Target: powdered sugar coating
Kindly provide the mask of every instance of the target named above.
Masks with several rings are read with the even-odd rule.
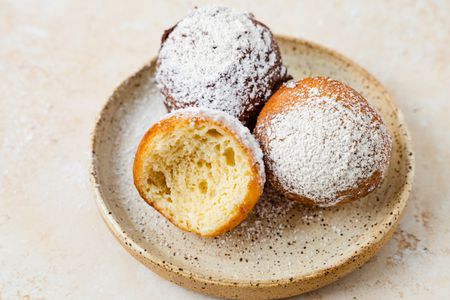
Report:
[[[296,85],[295,81],[289,81],[283,84],[283,86],[287,88],[295,88],[296,86]]]
[[[297,95],[307,99],[299,101],[292,100],[291,106],[282,112],[273,115],[267,122],[265,130],[268,143],[266,154],[274,176],[284,188],[287,193],[292,193],[308,198],[320,206],[332,206],[348,198],[346,191],[357,188],[361,182],[368,179],[376,172],[381,172],[382,179],[389,161],[392,141],[388,130],[379,117],[368,105],[365,101],[337,98],[337,96],[324,96],[317,87],[312,87]],[[367,192],[373,190],[376,186],[367,186]],[[362,97],[352,90],[350,95]],[[295,88],[290,84],[287,89]]]
[[[191,108],[180,109],[166,115],[162,120],[174,117],[172,116],[179,117],[200,118],[204,119],[207,118],[221,124],[233,133],[244,146],[249,149],[252,155],[252,160],[259,174],[259,183],[262,189],[264,187],[265,179],[265,170],[263,160],[263,154],[258,142],[250,132],[248,128],[242,125],[242,123],[237,119],[221,111],[204,108],[191,107]]]
[[[272,93],[272,89],[283,80],[286,74],[286,69],[282,65],[278,48],[269,29],[260,23],[252,19],[252,15],[244,13],[225,7],[206,7],[195,9],[177,24],[162,45],[158,56],[157,83],[163,94],[167,97],[166,104],[170,110],[192,106],[205,107],[224,111],[246,123],[250,114],[255,114]]]

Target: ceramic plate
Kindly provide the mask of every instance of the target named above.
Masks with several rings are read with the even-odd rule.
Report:
[[[167,221],[139,197],[132,180],[132,164],[138,143],[147,129],[166,113],[162,97],[155,84],[155,59],[119,86],[102,110],[95,126],[92,144],[92,177],[98,206],[106,223],[121,244],[136,258],[158,274],[178,284],[202,293],[229,298],[252,299],[277,298],[300,294],[329,284],[366,262],[392,235],[405,207],[410,192],[413,173],[413,155],[407,130],[401,113],[381,84],[366,71],[348,59],[333,51],[309,42],[277,36],[284,62],[295,79],[313,75],[325,75],[345,82],[361,93],[381,116],[389,128],[393,137],[393,153],[386,179],[380,187],[368,196],[358,201],[333,208],[311,208],[289,201],[268,188],[247,220],[230,232],[215,238],[203,238],[180,230]]]

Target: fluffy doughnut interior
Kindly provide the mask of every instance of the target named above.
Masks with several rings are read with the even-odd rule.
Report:
[[[146,196],[161,213],[183,228],[203,235],[207,235],[228,222],[235,215],[239,212],[239,205],[246,197],[252,170],[247,151],[230,132],[215,123],[199,120],[179,125],[168,131],[164,131],[154,136],[145,149],[142,174],[140,183]]]

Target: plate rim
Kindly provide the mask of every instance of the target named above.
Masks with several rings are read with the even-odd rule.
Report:
[[[100,187],[100,181],[96,167],[96,156],[97,133],[100,129],[103,117],[107,112],[113,101],[127,86],[129,82],[140,76],[143,71],[154,66],[156,62],[156,56],[126,79],[117,87],[102,106],[95,120],[90,136],[90,156],[89,169],[91,185],[98,210],[107,226],[122,246],[135,258],[158,274],[180,285],[211,295],[220,295],[204,288],[200,291],[182,280],[193,281],[202,284],[208,284],[215,288],[221,287],[225,288],[264,289],[283,286],[298,285],[303,282],[316,281],[328,274],[343,269],[339,276],[314,287],[281,296],[297,295],[326,285],[344,276],[366,262],[380,250],[383,245],[389,241],[402,218],[411,190],[414,178],[415,168],[415,157],[411,140],[411,136],[403,115],[393,98],[384,87],[374,76],[361,66],[342,54],[330,48],[311,41],[286,35],[274,34],[275,39],[302,45],[312,49],[317,49],[350,65],[372,83],[384,96],[396,111],[400,131],[405,143],[405,152],[410,153],[405,158],[408,167],[406,172],[405,183],[400,189],[397,198],[401,200],[397,207],[398,215],[392,214],[381,225],[391,223],[387,230],[382,233],[370,238],[349,256],[344,256],[333,265],[290,278],[255,280],[229,280],[210,277],[198,272],[188,272],[169,262],[164,263],[156,256],[142,248],[139,244],[127,235],[109,209],[103,197]]]

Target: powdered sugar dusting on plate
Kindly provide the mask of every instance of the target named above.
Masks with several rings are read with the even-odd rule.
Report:
[[[356,250],[362,250],[370,242],[376,241],[392,228],[396,223],[410,189],[411,174],[407,168],[412,168],[408,136],[403,133],[404,124],[391,101],[376,82],[352,75],[348,81],[370,98],[371,102],[383,116],[386,124],[390,124],[395,143],[391,165],[383,185],[365,198],[343,206],[325,208],[309,207],[289,200],[267,188],[256,206],[244,223],[227,233],[215,238],[204,238],[182,231],[167,220],[140,198],[133,184],[132,170],[134,154],[141,138],[150,126],[166,113],[162,97],[153,79],[155,69],[153,64],[146,67],[117,90],[104,111],[96,131],[93,156],[95,182],[99,204],[110,227],[126,248],[147,262],[158,263],[164,269],[180,274],[181,268],[185,274],[196,274],[201,278],[215,282],[243,282],[254,288],[256,284],[263,281],[278,284],[288,278],[303,278],[312,272],[325,272],[330,267],[349,266]],[[354,73],[346,61],[340,61],[339,56],[327,54],[306,43],[295,43],[296,51],[292,50],[292,42],[281,39],[284,56],[290,65],[290,71],[295,77],[321,73],[343,79]]]
[[[239,118],[243,112],[254,106],[258,106],[270,97],[273,86],[285,76],[287,70],[280,63],[278,50],[273,47],[273,37],[269,29],[252,19],[252,15],[244,13],[225,7],[205,7],[194,10],[176,25],[163,44],[160,50],[158,59],[157,82],[162,91],[169,91],[171,97],[184,104],[221,110]]]

